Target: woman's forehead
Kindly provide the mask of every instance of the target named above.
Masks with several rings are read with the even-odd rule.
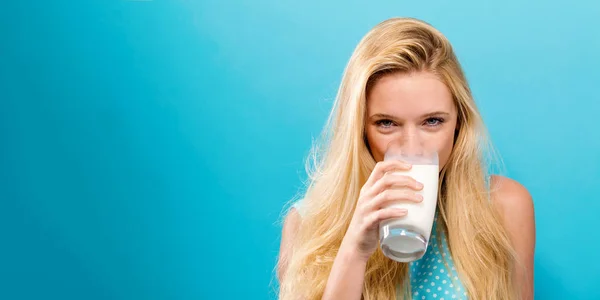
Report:
[[[367,107],[369,115],[380,114],[394,115],[398,118],[415,118],[436,112],[454,113],[455,107],[452,95],[450,91],[444,83],[436,76],[428,72],[420,72],[418,73],[404,74],[400,73],[387,75],[379,78],[375,84],[370,90],[367,96]]]

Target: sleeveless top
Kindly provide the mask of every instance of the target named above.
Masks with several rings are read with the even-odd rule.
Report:
[[[438,238],[437,227],[437,211],[436,213],[428,246],[425,255],[420,259],[409,263],[410,286],[412,299],[417,300],[447,300],[468,299],[467,294],[456,270],[450,253],[446,237],[442,232]],[[302,217],[303,213],[300,200],[292,205]],[[400,289],[396,294],[401,294]]]
[[[426,252],[422,258],[409,263],[410,282],[412,299],[430,299],[434,300],[467,299],[467,294],[456,270],[451,256],[445,234],[436,232],[437,224],[437,211],[431,234]],[[440,234],[439,238],[438,242],[438,234]]]

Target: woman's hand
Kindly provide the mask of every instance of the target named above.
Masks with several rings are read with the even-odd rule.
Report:
[[[389,207],[389,205],[399,202],[420,202],[424,199],[416,192],[423,188],[423,185],[411,177],[399,174],[393,172],[410,170],[411,165],[401,161],[394,160],[378,162],[367,181],[361,189],[353,217],[340,248],[340,252],[345,251],[357,251],[358,257],[366,262],[374,252],[378,246],[378,231],[380,222],[387,219],[402,217],[408,213],[406,209],[394,207]]]

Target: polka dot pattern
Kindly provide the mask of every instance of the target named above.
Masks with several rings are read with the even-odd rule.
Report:
[[[422,258],[409,264],[410,268],[411,294],[413,299],[434,300],[447,300],[454,299],[459,300],[468,299],[466,291],[460,281],[452,259],[449,250],[446,238],[443,234],[441,237],[441,245],[438,244],[438,237],[433,230],[427,250]],[[437,216],[434,221],[433,228],[436,228],[437,222]]]

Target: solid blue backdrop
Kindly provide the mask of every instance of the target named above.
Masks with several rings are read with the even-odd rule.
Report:
[[[600,299],[596,276],[600,266],[598,251],[600,138],[598,131],[600,60],[600,4],[593,1],[377,1],[98,1],[57,1],[5,1],[0,8],[0,299],[274,299],[273,270],[278,250],[282,207],[298,191],[304,178],[303,160],[326,119],[345,65],[358,40],[377,23],[392,16],[412,16],[428,21],[445,33],[454,45],[496,145],[505,162],[509,176],[522,182],[534,196],[537,220],[536,299]]]

